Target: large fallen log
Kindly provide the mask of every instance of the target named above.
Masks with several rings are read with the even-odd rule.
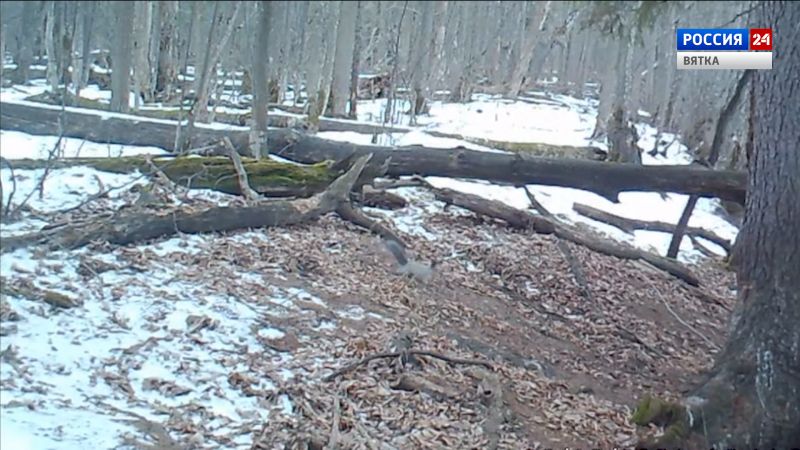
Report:
[[[72,249],[86,245],[93,241],[101,241],[119,245],[124,245],[181,233],[191,234],[228,231],[240,229],[281,226],[300,223],[315,219],[324,214],[336,210],[340,204],[348,201],[348,195],[361,172],[369,159],[369,154],[358,158],[347,172],[332,183],[325,191],[310,198],[292,201],[282,200],[271,200],[244,207],[216,207],[198,212],[178,210],[157,214],[135,208],[119,212],[113,217],[86,223],[71,224],[25,235],[4,238],[0,244],[0,251],[5,252],[26,246],[42,244],[54,249]]]
[[[672,233],[675,231],[676,225],[664,222],[656,221],[648,221],[635,219],[631,219],[615,215],[584,204],[574,203],[572,209],[580,214],[592,219],[608,224],[628,233],[632,233],[635,230],[657,231],[659,232]],[[696,227],[688,227],[685,233],[691,236],[705,239],[722,247],[725,251],[729,253],[732,245],[730,241],[721,237],[712,231]]]
[[[462,149],[433,149],[420,146],[390,148],[334,142],[290,131],[270,133],[269,152],[297,162],[310,163],[328,160],[342,160],[348,157],[372,153],[374,158],[371,164],[378,164],[391,157],[387,172],[387,176],[406,176],[413,175],[476,179],[519,186],[534,184],[577,188],[594,192],[614,202],[618,201],[618,194],[627,191],[652,191],[694,194],[705,197],[717,197],[743,203],[746,190],[746,173],[733,171],[711,171],[690,166],[643,166],[631,164],[614,164],[593,161],[527,157]]]
[[[25,170],[49,168],[53,169],[76,166],[88,166],[102,171],[114,173],[150,173],[151,163],[161,171],[174,183],[192,189],[209,189],[236,195],[241,194],[235,170],[230,158],[218,157],[154,157],[149,160],[143,156],[131,156],[115,158],[69,158],[52,160],[28,159],[14,160],[7,162],[16,170]],[[248,176],[250,185],[257,193],[269,197],[306,197],[324,190],[334,178],[346,169],[338,171],[331,170],[329,164],[303,165],[280,162],[269,159],[256,160],[245,157],[243,164]]]
[[[720,198],[744,203],[746,188],[746,173],[731,171],[712,171],[686,166],[646,166],[604,163],[593,161],[540,158],[466,150],[462,148],[445,150],[416,146],[393,148],[334,142],[288,130],[277,130],[269,132],[269,149],[271,153],[302,163],[315,163],[327,160],[343,160],[349,157],[374,153],[372,165],[382,165],[391,157],[386,174],[394,177],[414,175],[477,179],[519,186],[533,184],[578,188],[596,193],[616,202],[619,193],[627,191],[661,191]],[[64,136],[118,144],[155,146],[167,149],[174,148],[176,122],[150,119],[107,113],[101,116],[69,107],[63,114],[58,107],[4,102],[0,108],[0,127],[32,134],[59,135],[59,116],[64,115],[63,132]],[[219,148],[220,155],[227,152],[219,143],[227,135],[240,154],[248,155],[248,131],[244,129],[223,129],[199,126],[191,140],[191,147]]]

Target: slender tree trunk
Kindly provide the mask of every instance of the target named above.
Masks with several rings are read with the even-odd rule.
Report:
[[[174,85],[177,79],[177,49],[176,45],[177,33],[177,26],[178,4],[178,0],[161,0],[159,3],[159,24],[158,65],[155,89],[160,97],[168,100],[172,97]]]
[[[112,74],[112,95],[110,105],[112,111],[121,112],[127,112],[129,108],[130,82],[130,75],[132,52],[131,44],[134,18],[134,2],[116,2],[112,4],[116,23],[115,32],[113,37],[112,56],[113,63]]]
[[[56,18],[56,2],[51,0],[46,2],[45,9],[46,13],[45,20],[46,25],[45,30],[45,41],[47,56],[47,68],[46,73],[48,84],[54,92],[57,90],[59,85],[58,54],[55,42],[56,38],[55,34],[56,30],[55,26]]]
[[[152,19],[152,7],[153,3],[150,1],[137,1],[135,6],[132,48],[133,46],[133,76],[136,95],[135,102],[135,108],[138,110],[142,101],[148,102],[152,100],[152,89],[150,85],[151,75],[151,66],[149,58],[149,53],[150,31]]]
[[[544,5],[544,11],[542,11],[541,3],[538,3],[534,6],[529,6],[529,15],[525,19],[524,31],[521,43],[520,53],[520,57],[514,66],[508,88],[508,96],[515,99],[519,94],[522,88],[536,48],[537,36],[537,29],[548,20],[549,13],[552,7],[552,1],[547,1]]]
[[[267,79],[268,60],[270,56],[267,51],[271,37],[270,32],[270,22],[272,15],[272,2],[267,1],[258,3],[257,37],[254,41],[252,54],[253,92],[254,97],[253,108],[253,120],[250,146],[255,158],[259,158],[267,153],[268,107],[270,95]]]
[[[362,40],[357,28],[362,16],[362,3],[360,0],[355,3],[357,3],[355,24],[356,25],[352,60],[350,78],[349,107],[347,117],[354,120],[357,119],[357,110],[358,90],[361,58],[360,57],[360,53],[362,45]]]
[[[209,32],[206,50],[199,84],[196,93],[197,97],[192,112],[192,118],[203,122],[207,120],[208,114],[208,107],[210,90],[209,85],[223,50],[226,46],[232,34],[238,15],[238,13],[242,6],[242,1],[237,1],[232,4],[232,11],[229,15],[219,11],[220,6],[219,2],[214,4],[214,21],[212,28]]]
[[[754,154],[750,164],[744,226],[737,240],[740,257],[737,265],[740,305],[735,316],[733,331],[724,349],[718,354],[715,366],[702,386],[690,396],[696,433],[689,440],[689,448],[734,448],[785,449],[796,448],[800,440],[800,331],[800,240],[800,151],[786,151],[795,147],[800,140],[800,128],[792,118],[800,117],[800,103],[796,102],[797,76],[800,71],[800,4],[783,1],[759,5],[756,23],[770,24],[774,30],[782,30],[781,41],[786,44],[775,46],[775,65],[771,71],[757,71],[755,80],[757,125],[754,137]]]
[[[329,108],[331,114],[336,117],[345,117],[353,65],[353,57],[355,44],[356,22],[358,3],[353,1],[345,1],[341,3],[340,22],[337,31],[336,45],[335,49],[332,92]]]
[[[734,114],[739,104],[746,86],[752,75],[753,71],[747,69],[741,75],[728,102],[720,113],[715,129],[714,136],[710,148],[708,163],[713,168],[718,160],[722,143]],[[683,239],[689,220],[698,200],[698,196],[690,196],[679,220],[669,246],[666,257],[677,258],[681,242]]]

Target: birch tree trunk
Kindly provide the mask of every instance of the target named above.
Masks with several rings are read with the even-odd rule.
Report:
[[[269,57],[268,48],[271,37],[270,32],[270,22],[273,8],[272,2],[266,1],[257,4],[258,10],[258,17],[256,38],[253,43],[252,57],[253,91],[254,100],[253,105],[253,121],[250,139],[250,146],[253,158],[259,158],[267,153],[268,107],[270,95],[267,79],[267,72]]]
[[[352,76],[356,29],[356,18],[358,10],[358,2],[345,1],[341,3],[339,27],[338,25],[334,60],[333,81],[329,109],[332,116],[337,117],[345,117]]]

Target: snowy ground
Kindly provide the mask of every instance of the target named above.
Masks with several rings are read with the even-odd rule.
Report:
[[[281,230],[236,233],[231,236],[183,236],[156,243],[125,248],[98,247],[68,252],[19,250],[3,255],[0,267],[4,285],[27,286],[63,294],[81,303],[79,308],[57,309],[10,294],[4,295],[3,316],[12,311],[24,320],[3,323],[0,374],[2,387],[0,449],[84,449],[90,440],[93,448],[116,448],[144,427],[167,421],[183,424],[200,447],[248,448],[254,432],[274,409],[291,410],[292,404],[268,379],[245,383],[239,378],[260,370],[277,371],[285,380],[295,375],[291,371],[274,369],[286,366],[288,356],[264,356],[259,353],[265,342],[282,341],[285,333],[262,322],[263,315],[303,315],[307,304],[325,305],[325,301],[300,290],[266,283],[264,272],[280,277],[266,259],[257,272],[249,273],[230,267],[226,281],[204,276],[203,268],[193,265],[197,254],[229,249],[226,257],[235,258],[240,248],[260,246]],[[425,129],[498,140],[588,146],[596,112],[594,102],[555,95],[549,103],[512,102],[488,96],[478,96],[468,105],[433,103],[430,116],[420,117],[421,130],[393,136],[396,145],[420,144],[435,147],[463,146],[479,150],[489,150],[463,141],[431,137]],[[32,230],[47,224],[37,216],[74,207],[103,187],[118,187],[100,202],[104,208],[117,208],[136,199],[130,188],[145,181],[138,175],[115,175],[84,167],[51,170],[41,198],[36,190],[43,171],[15,170],[16,191],[13,204],[27,198],[31,210],[22,221],[2,226],[2,237]],[[540,203],[568,221],[585,223],[612,237],[663,254],[671,237],[663,233],[638,231],[631,235],[585,218],[572,211],[574,201],[630,218],[676,222],[688,197],[682,195],[649,193],[623,193],[617,205],[589,192],[548,186],[530,186]],[[4,131],[0,132],[0,155],[6,159],[47,158],[57,139]],[[520,209],[530,207],[523,189],[431,177],[430,183],[500,200]],[[110,156],[163,153],[163,149],[112,146],[64,138],[60,156]],[[717,200],[701,199],[690,223],[733,240],[737,230],[713,213]],[[687,164],[690,159],[674,136],[664,135],[667,158],[644,156],[646,164]],[[31,87],[4,89],[0,96],[3,101],[14,101],[44,91],[42,82]],[[381,115],[385,100],[359,104],[359,120],[375,122]],[[395,224],[420,236],[425,232],[412,224],[418,210],[395,217]],[[654,146],[657,130],[641,124],[639,145],[648,151]],[[370,137],[351,133],[321,133],[325,137],[367,144]],[[11,173],[2,167],[3,205],[10,197]],[[695,260],[701,256],[685,239],[680,259]],[[192,194],[197,200],[217,201],[221,195],[201,191]],[[87,88],[82,95],[103,99],[107,93]],[[364,313],[356,307],[341,314],[357,320]],[[336,326],[334,321],[318,324],[321,328]]]

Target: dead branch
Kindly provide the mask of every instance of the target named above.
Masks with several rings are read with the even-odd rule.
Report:
[[[458,364],[467,365],[480,365],[492,369],[493,367],[492,363],[484,360],[468,359],[464,359],[447,356],[436,352],[424,350],[410,350],[406,351],[379,353],[365,357],[358,361],[344,367],[323,378],[323,381],[331,381],[340,376],[374,360],[401,357],[403,354],[421,356],[426,356],[441,360],[454,365]]]
[[[379,222],[371,219],[348,203],[341,203],[336,210],[337,214],[344,220],[352,223],[360,227],[366,228],[369,232],[374,233],[387,240],[394,240],[404,246],[406,245],[403,240],[387,227]]]
[[[678,225],[657,221],[648,221],[623,217],[586,205],[578,203],[573,203],[573,210],[586,217],[615,227],[630,234],[635,230],[657,231],[668,233],[674,233]],[[691,237],[702,238],[722,247],[725,251],[729,253],[732,245],[730,241],[721,237],[712,231],[697,227],[686,227],[686,233]]]
[[[227,136],[223,138],[223,144],[228,150],[228,154],[233,163],[238,179],[240,190],[245,198],[249,201],[254,202],[258,200],[259,198],[258,194],[251,188],[246,171],[243,166],[241,159],[239,155],[228,137]]]
[[[632,247],[628,246],[597,236],[592,236],[555,222],[548,218],[534,215],[528,212],[511,207],[500,202],[489,200],[475,195],[463,193],[447,189],[433,188],[434,195],[440,201],[462,207],[475,213],[503,220],[511,227],[546,234],[554,234],[558,237],[586,247],[594,251],[624,259],[642,260],[685,281],[691,285],[698,286],[700,281],[688,268],[674,260],[657,255]]]
[[[370,154],[357,159],[347,172],[336,180],[323,192],[307,199],[290,201],[282,200],[267,202],[245,207],[217,207],[198,212],[175,210],[168,214],[152,215],[136,211],[120,212],[105,220],[77,225],[73,224],[56,229],[5,238],[0,248],[3,252],[31,245],[45,244],[53,248],[77,248],[96,240],[118,245],[125,245],[180,233],[192,234],[287,225],[313,220],[326,213],[336,210],[340,204],[347,201],[347,196],[362,170],[369,160]]]

